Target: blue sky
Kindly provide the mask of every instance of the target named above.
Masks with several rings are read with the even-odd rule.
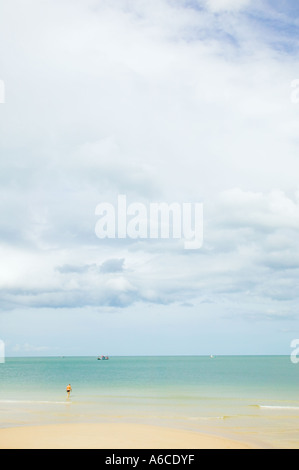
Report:
[[[0,337],[5,343],[7,355],[248,354],[290,354],[290,341],[298,337],[299,209],[298,162],[299,104],[292,101],[292,81],[299,78],[298,51],[298,3],[294,1],[209,0],[148,2],[141,0],[15,1],[2,0],[0,23],[0,79],[5,82],[5,103],[0,105]],[[115,203],[119,194],[126,194],[128,202],[204,203],[204,242],[201,250],[183,250],[180,242],[172,240],[101,240],[95,236],[95,207],[102,202]]]

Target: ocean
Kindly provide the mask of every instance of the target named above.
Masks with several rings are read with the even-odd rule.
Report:
[[[92,357],[55,357],[7,358],[0,366],[0,427],[66,423],[99,422],[128,422],[152,424],[214,434],[247,441],[269,448],[299,448],[299,364],[292,363],[289,356],[170,356],[122,357],[118,356],[105,361]],[[66,395],[66,386],[70,383],[73,388],[69,400]]]

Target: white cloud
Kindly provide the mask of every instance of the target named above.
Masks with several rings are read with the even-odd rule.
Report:
[[[206,0],[208,6],[213,12],[230,11],[237,11],[242,10],[242,9],[250,4],[251,0]]]
[[[238,188],[234,188],[224,192],[220,196],[219,204],[217,208],[220,215],[220,219],[224,224],[242,227],[246,226],[254,229],[259,228],[264,228],[273,230],[294,229],[299,229],[299,191],[295,191],[292,197],[287,195],[281,190],[273,190],[268,193],[245,191]]]
[[[45,346],[35,346],[31,344],[27,343],[23,343],[25,344],[17,344],[15,345],[11,348],[13,352],[18,353],[44,353],[48,351],[49,349],[49,347]]]
[[[209,0],[207,9],[187,8],[180,2],[157,1],[41,2],[34,0],[28,4],[7,1],[0,19],[0,47],[6,91],[6,104],[1,109],[0,210],[1,256],[0,279],[2,309],[12,310],[25,306],[45,314],[45,310],[112,307],[124,309],[137,304],[156,306],[178,303],[193,305],[202,315],[208,307],[202,300],[207,298],[233,309],[236,301],[244,308],[242,295],[257,313],[265,306],[276,311],[275,301],[288,298],[295,303],[285,309],[295,311],[296,293],[294,286],[299,250],[296,233],[298,229],[298,107],[290,101],[291,82],[297,75],[297,60],[289,50],[276,47],[262,19],[258,25],[245,13],[253,2]],[[131,202],[204,202],[204,245],[200,251],[192,254],[182,251],[182,247],[164,240],[135,242],[131,240],[101,242],[95,235],[95,206],[101,202],[115,202],[118,194],[126,194]],[[243,15],[210,14],[241,11]]]

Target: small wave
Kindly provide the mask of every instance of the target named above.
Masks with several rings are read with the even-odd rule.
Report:
[[[278,405],[251,405],[262,409],[272,409],[289,410],[299,410],[299,408],[298,406],[294,406]]]
[[[0,400],[0,404],[3,403],[9,404],[7,403],[14,404],[68,404],[66,405],[71,404],[71,402],[63,401],[45,401],[27,400]]]
[[[225,416],[221,416],[205,417],[190,417],[187,419],[192,420],[222,420],[227,419],[233,417],[231,416],[223,415]]]

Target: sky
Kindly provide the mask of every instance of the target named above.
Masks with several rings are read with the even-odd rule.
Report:
[[[0,80],[5,86],[5,100],[0,105],[0,338],[5,344],[6,356],[121,355],[291,354],[290,342],[299,336],[299,236],[299,81],[299,6],[296,0],[39,0],[0,0]],[[179,239],[98,238],[95,231],[97,221],[96,206],[101,203],[116,205],[119,195],[125,195],[129,203],[203,204],[203,243],[200,249],[186,250]]]

